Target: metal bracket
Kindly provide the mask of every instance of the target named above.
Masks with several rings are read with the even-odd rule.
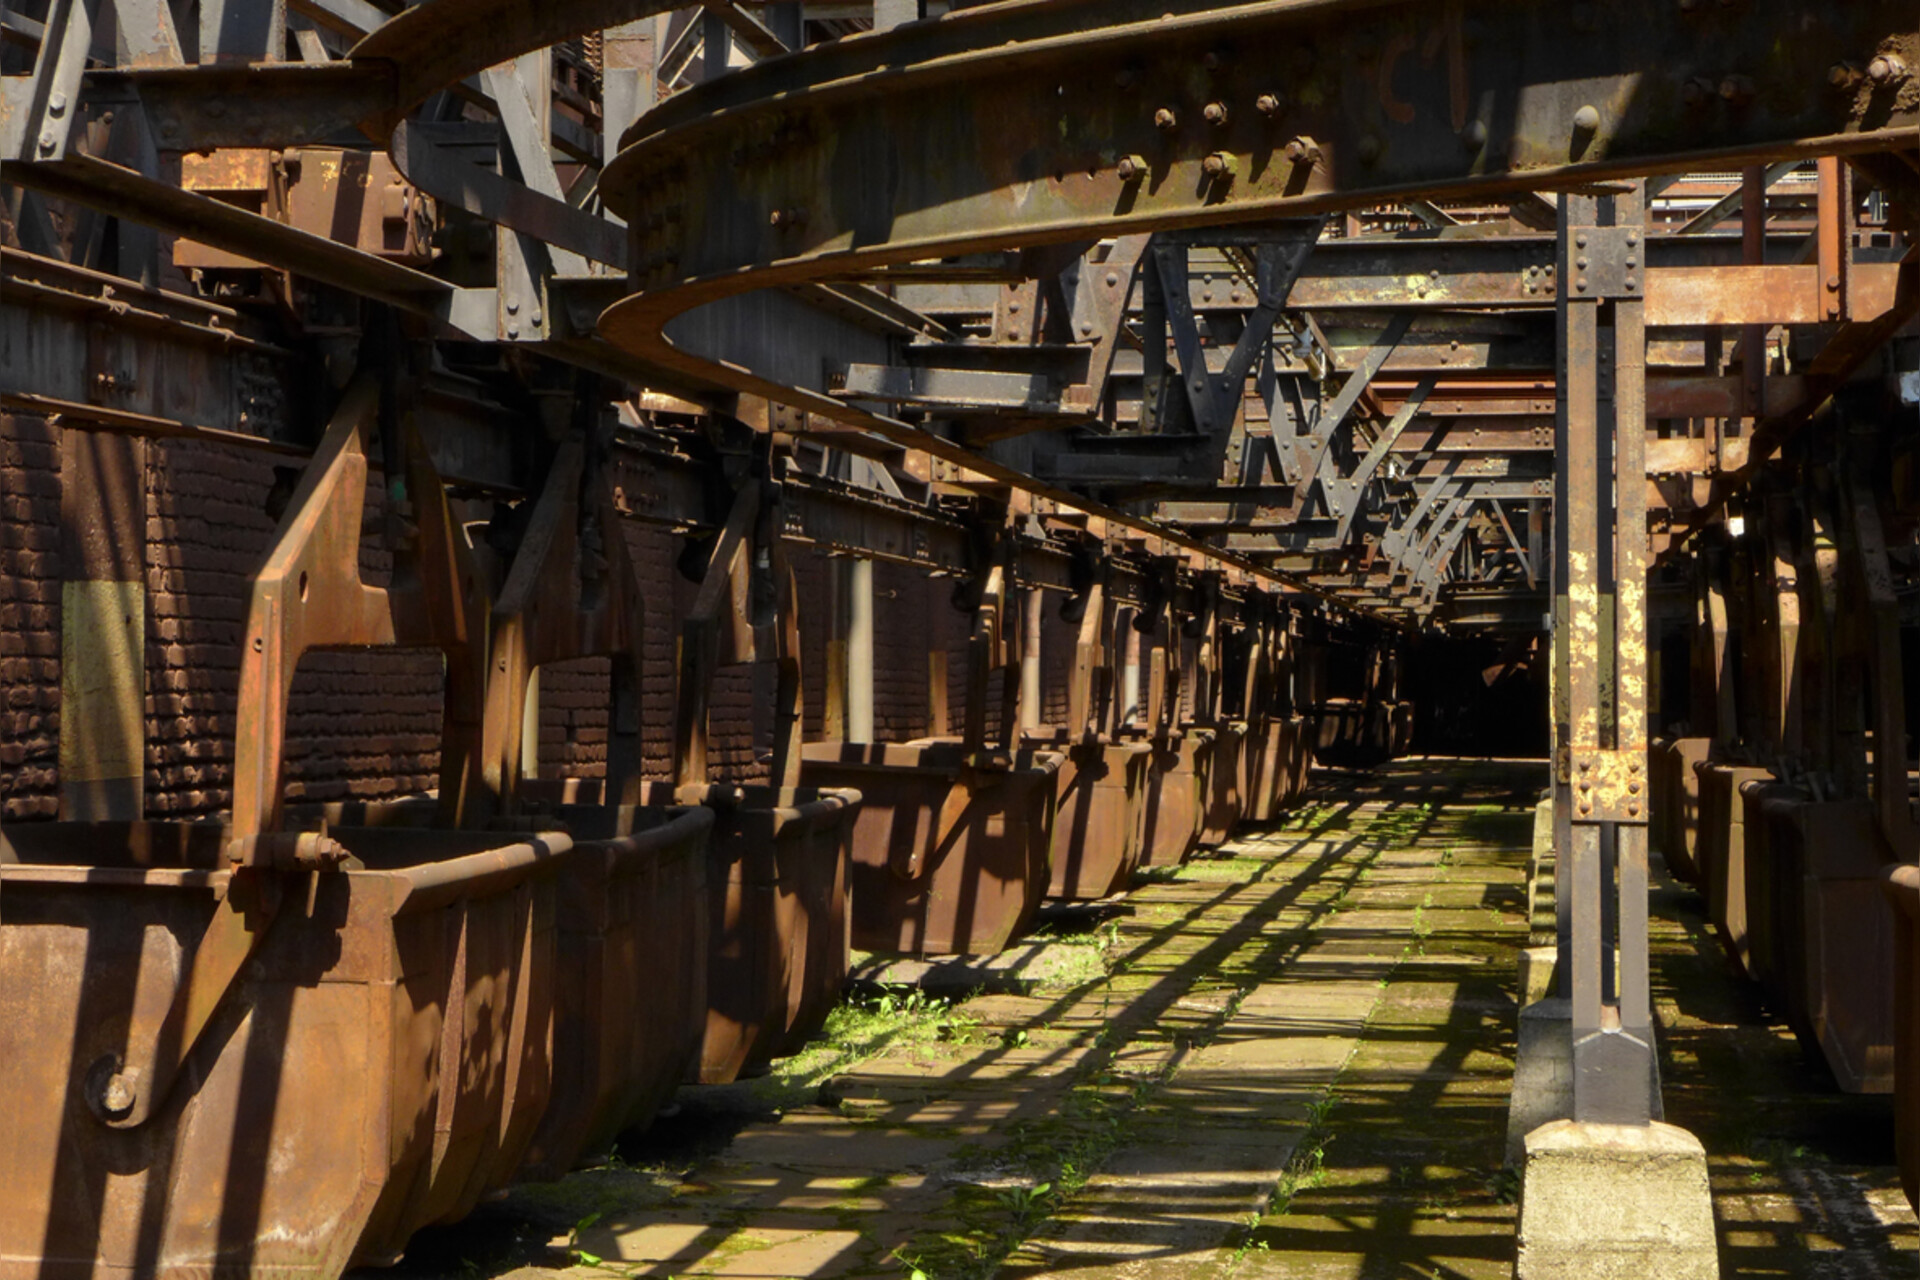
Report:
[[[1574,821],[1578,823],[1612,823],[1647,824],[1647,769],[1645,753],[1640,751],[1576,747],[1572,751]]]
[[[1572,271],[1569,283],[1571,301],[1642,297],[1645,255],[1641,229],[1637,227],[1582,227],[1573,232]]]

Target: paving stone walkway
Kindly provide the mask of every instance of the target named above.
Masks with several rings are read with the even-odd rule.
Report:
[[[1089,947],[1088,980],[1053,993],[981,995],[952,1006],[903,998],[861,1008],[865,1038],[829,1028],[859,1050],[810,1073],[804,1058],[773,1079],[717,1091],[683,1090],[680,1110],[602,1168],[520,1191],[467,1223],[419,1240],[402,1273],[551,1276],[926,1277],[931,1280],[1083,1273],[1132,1277],[1506,1275],[1511,1271],[1512,1184],[1499,1173],[1514,1014],[1515,955],[1526,940],[1524,872],[1542,767],[1406,761],[1374,775],[1330,775],[1297,814],[1174,871],[1144,878],[1109,922],[1059,937],[1059,947]]]

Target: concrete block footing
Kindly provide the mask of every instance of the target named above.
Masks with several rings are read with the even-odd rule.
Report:
[[[1571,1001],[1551,996],[1527,1002],[1520,1010],[1506,1145],[1506,1166],[1521,1168],[1528,1134],[1551,1121],[1571,1119],[1574,1107],[1574,1075]],[[1649,1080],[1650,1113],[1656,1121],[1665,1117],[1656,1051]],[[1523,965],[1523,983],[1529,971],[1551,973],[1554,957],[1553,948],[1538,948]]]
[[[1515,1280],[1717,1280],[1717,1246],[1705,1151],[1698,1139],[1684,1130],[1657,1122],[1645,1127],[1584,1124],[1561,1119],[1526,1134]]]
[[[1506,1141],[1507,1166],[1520,1169],[1524,1164],[1526,1136],[1549,1122],[1570,1119],[1573,1110],[1574,1070],[1572,1057],[1571,1002],[1563,998],[1552,997],[1531,1002],[1520,1010],[1516,1054]]]

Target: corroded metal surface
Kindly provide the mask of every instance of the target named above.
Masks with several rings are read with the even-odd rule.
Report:
[[[1757,788],[1767,838],[1749,861],[1747,923],[1750,973],[1769,991],[1797,1033],[1817,1047],[1841,1088],[1850,1092],[1891,1092],[1895,1086],[1895,993],[1891,982],[1862,980],[1862,975],[1888,975],[1896,969],[1895,913],[1880,895],[1881,881],[1894,862],[1875,829],[1872,807],[1862,801],[1816,802],[1803,793],[1777,786]]]
[[[1212,792],[1211,771],[1215,754],[1215,734],[1209,729],[1188,729],[1173,738],[1153,738],[1143,809],[1141,866],[1177,866],[1200,844]]]
[[[1026,749],[981,760],[956,741],[904,745],[809,744],[804,748],[803,781],[812,786],[856,789],[863,798],[853,833],[851,888],[852,945],[866,951],[909,955],[993,954],[1027,927],[1049,884],[1061,759],[1057,754]]]
[[[816,1033],[839,998],[849,967],[850,848],[861,801],[858,791],[714,786],[677,792],[681,802],[697,799],[717,813],[710,867],[712,880],[708,930],[705,1029],[692,1076],[703,1083],[724,1083],[797,1050]],[[657,788],[647,794],[670,799],[676,794]]]
[[[1706,901],[1708,917],[1713,922],[1730,953],[1745,967],[1747,941],[1748,813],[1742,801],[1742,788],[1749,783],[1767,783],[1774,780],[1767,769],[1706,761],[1695,767],[1699,785],[1699,832],[1696,843],[1700,890]]]
[[[1206,797],[1199,842],[1204,847],[1215,847],[1227,839],[1244,813],[1241,756],[1247,730],[1245,722],[1221,720],[1207,723],[1203,726],[1215,735],[1212,759],[1209,766],[1210,780]]]
[[[0,1199],[0,1261],[6,1269],[58,1276],[147,1270],[155,1258],[194,1259],[199,1267],[329,1278],[353,1263],[392,1260],[419,1226],[465,1214],[486,1191],[507,1186],[531,1142],[552,1090],[559,874],[572,843],[560,834],[525,840],[475,833],[335,829],[358,866],[297,876],[223,865],[223,829],[145,823],[78,827],[38,823],[7,832],[18,861],[0,866],[8,926],[0,931],[1,1079],[9,1096],[49,1100],[5,1111],[8,1194]],[[146,1120],[128,1126],[120,1098],[91,1093],[161,1035],[169,1002],[199,959],[190,945],[224,899],[248,894],[260,906],[284,895],[248,965],[212,1016],[215,1033],[197,1041],[181,1079]]]
[[[1060,756],[1052,854],[1046,898],[1065,900],[1098,900],[1125,889],[1132,872],[1142,859],[1151,746],[1136,742],[1070,741],[1065,731],[1026,734],[1022,743]]]
[[[716,824],[708,808],[582,803],[594,798],[563,782],[543,790],[556,802],[552,815],[575,835],[576,845],[560,881],[554,1056],[555,1090],[519,1175],[530,1180],[558,1178],[581,1160],[604,1151],[619,1132],[646,1125],[686,1075],[706,1030],[713,968],[708,955],[711,837]]]

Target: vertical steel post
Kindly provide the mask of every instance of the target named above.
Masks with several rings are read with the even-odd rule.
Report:
[[[1033,588],[1027,592],[1022,611],[1023,641],[1021,648],[1020,676],[1021,684],[1021,730],[1039,729],[1042,722],[1042,669],[1041,665],[1043,589]]]
[[[1564,591],[1564,700],[1556,710],[1565,716],[1564,786],[1556,790],[1556,829],[1563,808],[1568,839],[1555,887],[1565,911],[1561,970],[1571,985],[1575,1078],[1574,1120],[1593,1123],[1644,1124],[1651,1120],[1652,1058],[1647,962],[1646,725],[1647,716],[1646,579],[1648,560],[1645,469],[1644,187],[1614,197],[1564,196],[1561,207],[1559,289],[1564,393],[1557,507],[1564,511],[1564,539],[1556,557],[1557,586]]]
[[[844,576],[841,598],[845,613],[845,658],[846,736],[849,741],[867,743],[874,741],[874,663],[873,560],[856,558],[841,563],[840,571]]]

